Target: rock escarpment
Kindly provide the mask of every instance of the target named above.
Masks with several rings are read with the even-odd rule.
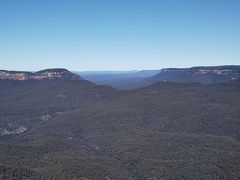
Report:
[[[82,80],[82,78],[78,75],[71,72],[66,69],[47,69],[45,70],[39,71],[34,73],[30,72],[18,71],[12,71],[0,70],[0,79],[5,80],[57,80],[55,79],[64,80]]]
[[[156,81],[168,81],[184,83],[201,83],[205,84],[220,83],[227,82],[240,79],[240,66],[211,66],[209,67],[205,66],[207,67],[202,67],[182,68],[174,68],[162,69],[160,73],[152,78]]]

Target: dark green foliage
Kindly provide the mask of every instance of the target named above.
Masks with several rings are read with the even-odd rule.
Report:
[[[40,173],[24,168],[19,167],[15,167],[0,165],[0,179],[3,180],[25,180],[29,179],[34,180],[42,180],[47,179],[45,176]]]
[[[239,142],[240,136],[240,83],[236,81],[231,83],[210,85],[192,84],[160,83],[141,89],[129,91],[118,91],[106,86],[98,86],[87,81],[43,80],[45,81],[0,81],[0,179],[77,179],[81,180],[94,179],[146,179],[150,180],[159,179],[240,179],[240,146]]]
[[[129,169],[136,174],[137,179],[162,179],[160,178],[169,179],[240,179],[240,173],[235,170],[239,169],[240,161],[240,143],[229,138],[199,135],[168,133],[147,133],[139,131],[129,133],[124,136],[117,142],[112,145],[109,150],[111,157],[118,159],[128,169]]]

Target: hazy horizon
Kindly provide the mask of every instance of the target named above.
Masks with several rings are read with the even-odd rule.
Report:
[[[63,67],[48,67],[41,69],[30,70],[26,69],[8,69],[0,68],[0,70],[13,71],[21,71],[32,72],[36,72],[41,70],[50,69],[66,69],[73,72],[82,73],[91,73],[91,72],[95,73],[99,72],[114,73],[122,73],[126,72],[128,73],[133,72],[131,73],[142,71],[156,71],[161,70],[167,68],[183,68],[200,67],[205,67],[224,66],[240,66],[240,65],[236,64],[222,64],[218,65],[203,65],[195,66],[177,67],[167,67],[152,69],[138,69],[120,70],[116,70],[112,69],[108,70],[74,70]]]

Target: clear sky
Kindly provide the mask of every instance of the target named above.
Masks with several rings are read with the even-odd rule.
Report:
[[[38,70],[48,68],[63,67],[68,69],[81,71],[86,70],[122,70],[145,69],[158,69],[166,67],[187,67],[199,65],[207,65],[240,64],[240,0],[0,0],[0,69],[17,70]]]

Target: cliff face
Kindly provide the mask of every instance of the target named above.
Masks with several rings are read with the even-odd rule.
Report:
[[[33,77],[31,76],[34,74],[26,72],[21,72],[9,71],[1,70],[0,73],[0,79],[16,80],[26,80],[31,78],[29,77]]]
[[[239,75],[240,73],[240,66],[215,66],[209,67],[205,66],[207,67],[201,67],[183,68],[170,68],[164,69],[160,72],[182,72],[186,73],[203,74],[211,74],[226,75],[230,74],[232,75],[234,74]]]
[[[192,82],[208,84],[211,83],[216,83],[227,82],[232,80],[236,80],[240,78],[240,66],[213,66],[211,67],[202,67],[182,68],[173,68],[163,69],[160,73],[155,76],[155,80],[161,80],[177,82],[182,82],[187,83]]]
[[[35,73],[28,72],[14,71],[10,71],[0,70],[0,79],[5,80],[47,80],[54,80],[58,79],[65,80],[82,80],[82,78],[80,76],[75,74],[71,72],[66,69],[47,69],[45,70],[39,71]]]

